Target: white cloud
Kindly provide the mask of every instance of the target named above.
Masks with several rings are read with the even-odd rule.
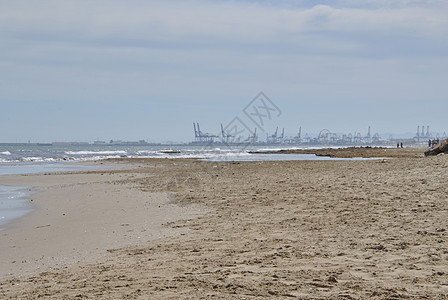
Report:
[[[310,98],[324,98],[327,90],[333,91],[326,99],[334,96],[366,99],[377,88],[377,94],[386,93],[398,99],[423,97],[426,92],[440,99],[445,92],[439,83],[448,64],[448,32],[447,6],[444,1],[388,1],[384,0],[354,1],[323,1],[321,5],[315,5],[315,1],[211,1],[182,1],[178,0],[156,1],[79,0],[75,1],[44,0],[36,1],[15,0],[11,1],[0,1],[0,63],[3,71],[0,75],[0,97],[71,98],[139,98],[144,96],[171,99],[185,96],[206,98],[216,90],[225,90],[228,95],[234,96],[241,92],[250,94],[261,89],[287,94],[301,93]]]
[[[440,10],[439,5],[420,7],[412,6],[410,1],[397,1],[404,4],[390,9],[381,1],[370,1],[382,6],[374,9],[342,7],[326,5],[317,5],[306,8],[288,8],[253,3],[201,1],[57,1],[5,1],[0,3],[0,24],[3,33],[16,38],[71,40],[89,43],[106,40],[122,43],[151,42],[167,43],[186,42],[191,44],[212,43],[267,43],[278,41],[289,43],[286,39],[302,34],[308,34],[316,32],[333,33],[385,34],[390,33],[413,35],[433,35],[442,38],[447,32],[446,10]]]

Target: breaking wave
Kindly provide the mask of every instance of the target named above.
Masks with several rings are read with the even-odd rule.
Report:
[[[16,162],[35,163],[43,163],[79,161],[89,161],[102,160],[116,158],[164,158],[171,159],[194,158],[200,159],[215,158],[226,158],[239,157],[251,155],[243,149],[228,149],[214,148],[186,147],[162,148],[150,147],[146,148],[130,147],[125,149],[121,148],[103,149],[88,149],[77,147],[63,149],[50,147],[37,149],[24,146],[23,147],[6,151],[0,152],[0,163],[12,163]]]
[[[121,150],[117,151],[65,151],[65,154],[70,155],[122,155],[122,154],[126,155],[127,153],[127,151]]]

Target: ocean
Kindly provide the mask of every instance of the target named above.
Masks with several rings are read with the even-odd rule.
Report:
[[[129,146],[115,145],[111,146],[105,145],[69,145],[65,146],[27,145],[13,145],[9,146],[0,146],[0,164],[29,163],[42,163],[91,161],[112,158],[128,157],[132,158],[136,157],[143,158],[206,158],[224,156],[237,156],[246,155],[248,150],[259,149],[253,146],[245,148],[236,147],[232,148],[228,147],[217,147],[186,145],[164,146],[155,145]]]

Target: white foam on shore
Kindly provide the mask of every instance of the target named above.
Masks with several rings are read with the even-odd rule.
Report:
[[[25,157],[20,161],[27,162],[55,162],[56,160],[55,158],[51,158],[37,157]]]
[[[127,154],[127,151],[121,150],[117,150],[119,151],[65,151],[65,154],[70,155],[112,155]]]
[[[65,149],[59,150],[58,149],[50,150],[46,148],[42,150],[32,148],[28,149],[19,149],[15,151],[6,151],[0,152],[0,164],[29,163],[45,163],[68,162],[76,162],[91,161],[121,158],[148,158],[181,159],[189,158],[200,159],[219,159],[228,160],[235,157],[240,158],[249,157],[253,154],[259,154],[267,151],[278,152],[285,150],[320,149],[324,147],[310,147],[285,146],[279,145],[275,147],[263,146],[249,146],[245,148],[207,147],[192,147],[188,146],[180,147],[164,147],[148,149],[136,148],[90,149],[77,149],[69,150]],[[345,148],[343,147],[325,147],[326,148]]]
[[[140,150],[135,152],[137,153],[135,154],[140,155],[156,155],[160,152],[159,151],[153,150]]]

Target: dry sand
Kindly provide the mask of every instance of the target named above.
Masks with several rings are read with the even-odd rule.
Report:
[[[422,149],[377,149],[372,156],[396,158],[364,161],[209,162],[191,160],[146,160],[138,159],[126,161],[141,166],[137,170],[108,172],[103,175],[91,171],[89,182],[100,182],[102,192],[115,193],[118,201],[131,201],[133,192],[145,199],[169,192],[176,195],[176,207],[184,207],[192,204],[209,207],[210,211],[199,218],[178,220],[165,225],[164,230],[191,230],[180,235],[158,239],[149,238],[141,225],[133,225],[141,240],[122,248],[107,244],[108,237],[99,250],[109,250],[107,254],[61,268],[0,282],[0,298],[42,298],[179,299],[215,298],[236,299],[281,298],[318,299],[391,299],[420,298],[439,299],[448,298],[448,192],[447,177],[448,159],[446,155],[424,158]],[[89,184],[80,185],[78,181],[74,190],[70,202],[85,201],[90,191]],[[131,224],[131,220],[109,220],[111,227],[98,235],[106,234],[124,224]],[[30,231],[49,230],[53,225],[40,219]],[[58,216],[75,203],[65,203],[55,213],[55,224],[65,223]],[[137,206],[132,214],[150,214],[153,208],[141,213],[141,203],[131,202],[127,207]],[[95,208],[92,213],[101,223],[110,217],[101,215],[101,208]],[[64,244],[72,236],[68,230],[65,236],[59,236],[53,242]],[[112,236],[121,240],[127,232],[123,230]],[[72,224],[82,225],[84,214]],[[48,192],[53,193],[57,188],[50,184]],[[33,215],[20,220],[31,222]],[[49,175],[57,181],[65,177]],[[37,181],[42,182],[44,176],[36,176]],[[34,228],[43,224],[50,227]],[[43,242],[36,240],[36,246]]]

